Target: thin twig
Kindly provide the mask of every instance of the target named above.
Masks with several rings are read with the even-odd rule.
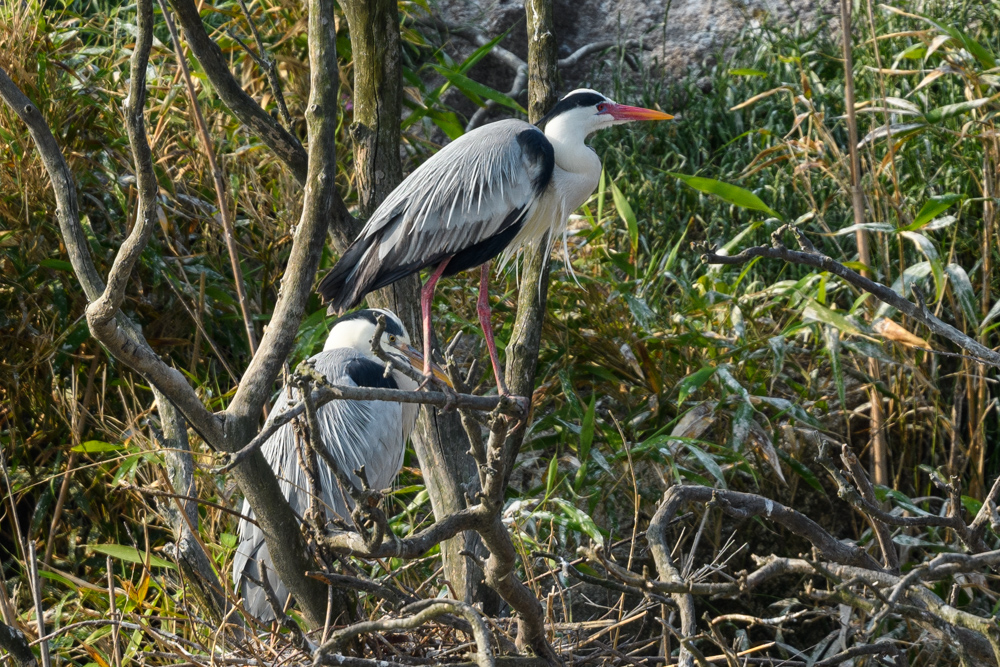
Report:
[[[72,425],[72,442],[74,448],[80,444],[84,428],[86,423],[84,418],[95,395],[94,389],[96,373],[102,354],[99,352],[94,354],[88,373],[88,378],[82,402],[77,402],[74,395],[74,405]],[[53,513],[43,561],[46,566],[50,564],[59,522],[68,491],[77,456],[77,451],[71,451],[67,463],[67,468],[64,474]]]
[[[338,654],[350,640],[363,634],[413,629],[444,614],[458,614],[465,618],[471,625],[477,648],[476,662],[479,667],[495,667],[494,655],[490,649],[489,634],[481,615],[472,606],[462,602],[438,598],[433,600],[421,601],[403,609],[402,612],[413,611],[412,615],[396,619],[383,619],[360,622],[334,632],[329,640],[314,652],[314,665],[326,664],[337,665],[341,664]]]
[[[240,42],[240,43],[266,73],[272,93],[278,106],[279,112],[287,130],[291,131],[293,126],[292,120],[286,105],[276,67],[276,60],[268,55],[251,14],[244,0],[237,0],[250,27],[258,48],[259,56],[255,55]]]
[[[223,233],[232,269],[238,301],[247,335],[251,355],[255,355],[257,348],[257,340],[249,308],[249,303],[234,232],[233,223],[228,203],[228,193],[224,183],[223,173],[218,163],[206,122],[200,107],[177,31],[166,4],[166,0],[159,0],[161,10],[171,36],[179,67],[182,73],[200,141],[211,171],[223,229]]]
[[[109,602],[109,618],[112,622],[111,631],[112,657],[112,663],[113,667],[121,667],[121,661],[119,639],[119,626],[120,618],[116,606],[116,588],[114,582],[113,559],[109,554],[106,558],[106,567],[107,587]]]
[[[42,603],[42,589],[41,580],[38,573],[38,564],[34,542],[29,539],[27,561],[29,581],[36,615],[36,626],[39,637],[45,637],[44,609]],[[43,667],[51,667],[50,655],[48,641],[41,641],[40,645],[41,663]]]

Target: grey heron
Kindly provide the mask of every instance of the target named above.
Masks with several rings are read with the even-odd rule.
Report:
[[[318,412],[321,445],[330,453],[340,469],[360,488],[360,481],[353,473],[363,465],[372,489],[388,488],[401,468],[406,444],[415,422],[419,405],[392,402],[336,400],[319,407]],[[359,310],[342,317],[333,324],[323,350],[311,358],[315,368],[333,384],[350,386],[395,388],[413,390],[418,383],[397,369],[385,375],[385,364],[372,354],[371,346],[380,313],[387,319],[380,346],[389,356],[403,364],[423,362],[421,356],[411,347],[408,333],[397,316],[388,310]],[[243,575],[260,580],[258,560],[271,564],[270,554],[262,530],[249,520],[255,515],[245,499],[238,528],[239,540],[234,560],[234,585],[242,592],[247,612],[266,622],[274,617],[263,591]],[[277,474],[282,492],[294,511],[301,517],[310,505],[306,473],[299,467],[293,423],[281,426],[261,447],[264,457]],[[320,458],[317,463],[320,500],[329,516],[350,517],[351,498],[339,487],[333,472]],[[272,420],[284,410],[300,401],[297,390],[282,391],[270,415]],[[271,567],[267,567],[268,583],[283,602],[288,592]]]
[[[507,264],[521,246],[538,243],[549,232],[549,243],[564,231],[569,215],[585,202],[598,186],[602,165],[594,150],[584,142],[596,130],[635,120],[671,120],[667,113],[618,104],[594,90],[580,89],[566,94],[536,126],[517,119],[501,120],[473,130],[450,143],[412,172],[378,207],[360,233],[318,287],[319,294],[339,313],[354,307],[369,293],[425,268],[434,267],[421,292],[425,377],[430,377],[431,301],[439,278],[482,265],[477,309],[500,394],[509,394],[501,374],[492,328],[488,292],[488,274],[491,260],[499,255],[501,267]]]

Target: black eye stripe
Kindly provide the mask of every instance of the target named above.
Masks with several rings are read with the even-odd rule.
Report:
[[[579,92],[568,95],[559,101],[548,114],[536,123],[537,127],[544,128],[547,122],[553,118],[561,114],[580,107],[592,107],[602,103],[607,103],[608,99],[601,94],[587,91],[588,92]]]
[[[362,309],[345,315],[330,324],[331,329],[338,324],[347,321],[357,319],[364,319],[374,325],[377,324],[377,317],[380,313],[370,309]],[[403,335],[403,331],[396,317],[386,317],[386,332],[392,335]]]

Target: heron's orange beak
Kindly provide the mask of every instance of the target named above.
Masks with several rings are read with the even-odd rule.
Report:
[[[607,112],[616,120],[630,121],[639,120],[670,120],[674,118],[673,116],[659,111],[637,107],[618,104],[610,105]]]
[[[420,372],[423,372],[424,360],[423,354],[415,348],[401,341],[398,341],[391,344],[406,356],[412,366]],[[432,360],[430,366],[433,376],[450,388],[455,389],[450,379],[443,369]]]

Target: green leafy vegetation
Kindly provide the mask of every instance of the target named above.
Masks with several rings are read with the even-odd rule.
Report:
[[[924,6],[925,17],[884,6],[856,25],[854,61],[866,219],[856,226],[851,205],[841,46],[829,29],[764,25],[739,40],[701,79],[665,80],[652,71],[630,76],[611,53],[596,62],[594,81],[615,81],[615,97],[676,113],[674,123],[613,129],[592,141],[606,168],[598,191],[571,221],[570,233],[557,243],[531,425],[505,509],[533,591],[543,601],[566,559],[590,543],[635,543],[670,484],[690,483],[762,494],[798,509],[841,537],[877,551],[870,527],[852,514],[817,459],[820,438],[847,443],[873,471],[878,501],[896,513],[945,515],[939,487],[951,479],[971,521],[1000,470],[997,373],[966,357],[939,355],[956,349],[830,273],[760,259],[737,267],[704,265],[699,243],[736,255],[790,222],[832,259],[861,270],[855,233],[869,234],[871,277],[909,298],[917,285],[935,315],[991,347],[998,346],[997,195],[999,183],[996,5],[967,2]],[[23,563],[30,540],[43,556],[44,597],[57,629],[116,608],[163,619],[170,632],[196,642],[209,641],[176,580],[170,577],[168,500],[143,491],[171,489],[156,455],[159,423],[151,412],[152,392],[91,340],[83,315],[86,304],[61,244],[51,187],[25,130],[9,109],[0,106],[0,441],[7,470],[0,533],[1,574],[24,626],[34,614]],[[159,354],[183,371],[212,409],[224,409],[250,356],[219,224],[209,168],[198,145],[165,28],[159,20],[151,63],[147,120],[161,194],[160,228],[142,257],[124,304]],[[42,111],[71,164],[91,251],[105,273],[135,216],[134,180],[121,112],[135,9],[80,1],[54,7],[9,2],[0,7],[0,64]],[[200,76],[199,97],[225,170],[252,312],[259,330],[270,318],[301,204],[300,189],[276,159],[232,117]],[[468,77],[503,34],[457,63],[414,22],[422,3],[403,3],[408,115],[402,123],[411,168],[443,141],[461,135],[466,121],[448,102],[455,89],[479,106],[491,99],[513,114],[519,102]],[[267,2],[259,26],[277,58],[289,108],[302,140],[308,85],[305,26],[299,6]],[[203,447],[198,455],[200,535],[222,580],[229,581],[233,547],[238,494],[229,478],[209,473],[214,456]],[[264,75],[226,31],[249,32],[237,5],[228,3],[202,14],[246,90],[270,112],[275,106]],[[434,318],[440,339],[481,337],[475,315],[475,276],[463,274],[441,282]],[[433,519],[416,457],[411,453],[386,511],[398,535],[413,534]],[[60,633],[50,644],[61,660],[107,666],[110,628],[81,627]],[[440,586],[437,549],[420,561],[360,564],[372,578],[410,590]],[[903,569],[963,546],[942,527],[893,528],[892,539],[909,554]],[[733,554],[733,521],[707,512],[699,554],[750,565],[764,538]],[[314,297],[289,366],[321,348],[328,326],[324,307]],[[345,82],[338,150],[340,191],[354,204],[350,142],[351,93]],[[518,283],[511,273],[494,294],[497,341],[502,349],[511,336]],[[781,593],[772,590],[758,599],[720,603],[712,610],[765,614]],[[147,644],[139,632],[122,638],[121,664],[138,662]],[[873,418],[882,425],[889,456],[877,471],[871,448]],[[581,622],[579,606],[549,597],[561,620]],[[347,83],[351,63],[344,21],[338,46]],[[955,604],[972,613],[990,615],[968,596],[955,592]],[[679,543],[703,532],[696,522],[675,535]],[[806,542],[789,540],[788,556],[807,550]],[[378,600],[363,599],[365,613],[378,613]],[[806,637],[818,642],[830,619]],[[109,575],[123,591],[108,597]]]

